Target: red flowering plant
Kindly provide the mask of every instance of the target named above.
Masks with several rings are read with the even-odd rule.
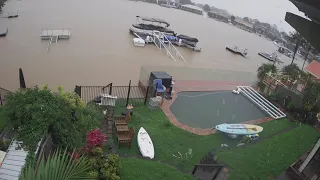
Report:
[[[72,154],[68,153],[68,157],[69,155],[72,159],[73,160],[78,161],[80,157],[80,154],[76,151],[75,150]]]
[[[84,150],[88,151],[86,152],[91,152],[94,147],[100,147],[102,146],[105,141],[106,143],[106,137],[105,135],[101,133],[100,129],[95,129],[91,131],[87,134],[87,144],[85,148],[84,146]]]

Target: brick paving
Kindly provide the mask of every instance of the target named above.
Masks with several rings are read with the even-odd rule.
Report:
[[[172,112],[171,113],[170,107],[177,97],[177,93],[184,91],[212,91],[231,90],[236,89],[237,86],[249,86],[250,84],[235,82],[231,82],[211,81],[187,81],[185,80],[181,81],[175,81],[174,92],[171,100],[166,100],[165,98],[161,106],[162,111],[163,111],[173,125],[197,135],[208,135],[216,133],[217,131],[211,128],[201,129],[203,128],[194,128],[184,124],[178,121]],[[255,120],[250,120],[242,123],[253,124],[259,124],[267,122],[273,120],[273,118],[269,117],[264,118]]]

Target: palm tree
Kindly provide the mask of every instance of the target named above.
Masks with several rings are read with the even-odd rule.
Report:
[[[290,64],[292,65],[287,65],[282,68],[282,74],[284,75],[288,75],[291,79],[296,80],[301,73],[300,74],[300,70],[297,64]]]
[[[33,166],[29,166],[24,169],[20,178],[22,180],[66,180],[87,179],[85,180],[93,179],[86,173],[90,167],[88,164],[87,158],[82,156],[83,157],[78,157],[76,152],[72,152],[71,158],[65,150],[62,154],[61,151],[57,150],[54,155],[49,157],[46,162],[43,157],[37,170]]]
[[[295,47],[293,56],[291,64],[292,65],[294,61],[296,54],[299,48],[299,46],[301,46],[305,43],[305,39],[297,32],[296,31],[294,32],[290,32],[289,36],[290,36],[291,41],[296,44]]]
[[[259,81],[262,81],[264,78],[266,74],[267,73],[271,72],[272,73],[276,73],[277,71],[277,69],[275,65],[274,64],[264,63],[258,68],[257,73],[257,79],[258,77]]]

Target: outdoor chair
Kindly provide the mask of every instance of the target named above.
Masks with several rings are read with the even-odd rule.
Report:
[[[133,138],[135,134],[135,129],[132,127],[131,127],[128,133],[129,134],[117,134],[118,144],[120,149],[120,145],[126,144],[130,149],[131,147],[131,143]]]
[[[130,113],[126,113],[128,114],[125,116],[116,116],[114,117],[115,121],[115,126],[120,125],[127,125],[129,122],[131,118]]]
[[[159,93],[165,93],[166,89],[163,85],[162,83],[162,79],[154,79],[154,81],[153,82],[156,87],[156,92]]]

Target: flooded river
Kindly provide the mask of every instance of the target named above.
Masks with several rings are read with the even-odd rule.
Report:
[[[61,84],[68,90],[73,90],[75,85],[106,85],[112,82],[117,85],[126,85],[131,78],[135,85],[139,78],[141,66],[158,66],[186,68],[200,68],[235,71],[233,76],[237,81],[237,72],[241,71],[254,74],[258,66],[266,60],[256,54],[260,52],[273,53],[277,48],[274,43],[258,36],[244,31],[230,25],[187,12],[175,9],[169,9],[153,4],[123,0],[98,0],[91,2],[80,0],[20,0],[9,0],[2,12],[19,11],[20,17],[13,19],[0,18],[0,26],[9,28],[8,35],[4,38],[0,38],[0,86],[14,91],[19,86],[18,77],[18,68],[23,69],[27,85],[37,85],[48,84],[51,88]],[[130,26],[135,22],[135,15],[163,18],[171,24],[170,28],[179,33],[199,38],[198,45],[202,48],[202,52],[193,52],[187,49],[179,48],[180,52],[189,64],[178,58],[176,63],[153,45],[148,45],[143,48],[133,46],[132,37],[129,33]],[[47,52],[48,41],[41,41],[40,36],[42,28],[70,28],[72,36],[69,40],[59,40],[57,44],[52,44]],[[246,59],[240,56],[236,56],[225,50],[226,46],[233,45],[248,49],[250,58]],[[289,64],[291,60],[285,57],[281,57],[285,64]],[[303,64],[300,60],[297,64]]]

